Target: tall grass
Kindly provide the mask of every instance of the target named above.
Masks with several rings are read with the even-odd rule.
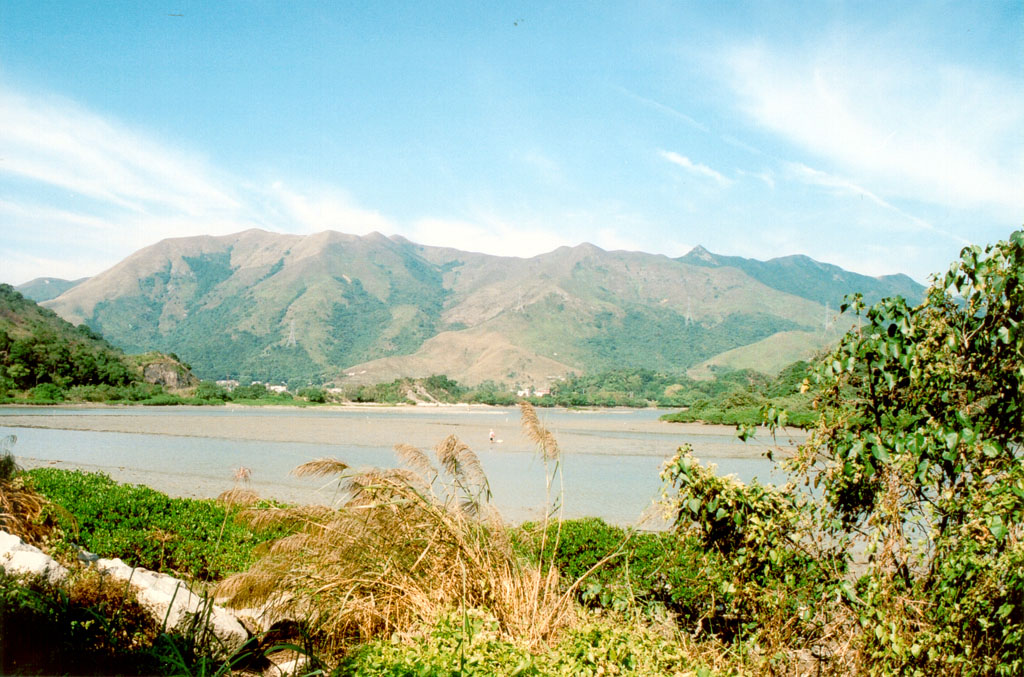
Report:
[[[560,588],[557,568],[529,559],[513,547],[499,512],[490,503],[490,488],[476,453],[451,435],[438,444],[431,455],[411,445],[396,445],[401,468],[354,471],[338,459],[319,459],[297,467],[294,474],[331,477],[340,480],[343,498],[336,507],[314,506],[250,510],[244,513],[254,526],[288,525],[293,533],[275,542],[253,567],[222,582],[217,591],[235,606],[269,605],[274,616],[306,620],[324,651],[335,652],[351,642],[411,633],[428,626],[447,613],[481,609],[494,616],[502,634],[530,646],[546,640],[571,621],[571,594]],[[531,425],[547,458],[557,458],[557,446],[533,416]]]

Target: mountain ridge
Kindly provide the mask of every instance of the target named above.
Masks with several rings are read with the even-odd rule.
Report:
[[[252,229],[229,235],[166,239],[143,249],[45,304],[74,323],[85,323],[128,351],[158,349],[183,355],[204,378],[238,377],[280,381],[346,382],[354,372],[366,381],[443,373],[471,385],[485,380],[543,385],[564,375],[625,366],[686,371],[726,353],[744,363],[743,350],[781,332],[816,333],[835,295],[832,288],[846,281],[873,280],[869,294],[886,288],[886,282],[801,258],[789,273],[785,265],[710,254],[674,258],[640,252],[608,251],[587,243],[527,258],[503,257],[418,244],[403,237],[374,233],[360,237],[331,230],[304,236]],[[782,341],[764,370],[780,369],[779,359],[806,357],[808,351]],[[814,272],[839,278],[815,283]],[[824,296],[815,284],[825,285],[829,295]]]
[[[887,295],[898,294],[915,303],[923,299],[924,287],[905,274],[896,274],[873,277],[845,270],[835,265],[818,261],[800,253],[764,260],[714,254],[699,244],[689,252],[676,260],[694,265],[713,267],[734,267],[774,288],[837,307],[843,302],[843,297],[853,290],[863,294],[866,302],[872,303]]]

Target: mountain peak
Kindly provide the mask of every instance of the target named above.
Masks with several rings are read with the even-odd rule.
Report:
[[[719,263],[716,256],[701,245],[698,244],[685,255],[681,259],[687,261],[698,260],[707,263],[715,265]]]

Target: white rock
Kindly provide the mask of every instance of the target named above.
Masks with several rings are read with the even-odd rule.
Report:
[[[240,648],[249,639],[249,633],[233,614],[222,607],[213,603],[209,596],[196,595],[183,581],[171,576],[129,566],[119,559],[99,559],[94,564],[104,577],[127,582],[133,587],[140,602],[161,625],[167,630],[188,631],[195,626],[192,621],[198,616],[200,622],[206,621],[221,650],[227,655]],[[37,548],[26,544],[16,536],[0,530],[0,566],[9,573],[44,575],[54,584],[66,579],[69,574],[68,570]]]
[[[0,530],[0,565],[7,573],[14,574],[41,575],[45,577],[52,583],[56,583],[67,577],[68,570],[37,548],[24,543],[20,537]]]
[[[182,581],[174,577],[140,568],[132,568],[119,559],[99,559],[95,566],[105,575],[128,582],[135,588],[139,600],[166,630],[190,631],[195,626],[193,622],[198,615],[200,622],[208,621],[210,630],[219,642],[225,653],[229,654],[240,648],[249,639],[249,633],[233,614],[219,605],[213,604],[210,597],[196,594]]]

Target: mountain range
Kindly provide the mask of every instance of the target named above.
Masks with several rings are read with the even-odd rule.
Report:
[[[770,373],[829,345],[850,323],[835,315],[845,293],[862,292],[868,301],[897,293],[918,302],[925,289],[905,275],[870,278],[800,256],[763,261],[716,255],[700,247],[677,259],[638,252],[606,251],[589,244],[562,248],[531,258],[502,257],[422,245],[377,233],[359,236],[330,231],[304,236],[250,230],[231,235],[168,239],[136,252],[109,270],[74,285],[43,304],[75,324],[83,322],[129,352],[157,350],[179,354],[201,377],[297,382],[367,383],[442,373],[470,385],[486,381],[540,386],[565,375],[628,367],[701,373],[719,367],[750,367]]]

